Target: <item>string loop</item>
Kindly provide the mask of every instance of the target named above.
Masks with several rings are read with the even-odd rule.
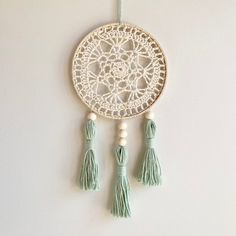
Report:
[[[122,23],[123,11],[123,0],[116,0],[118,1],[117,6],[118,4],[117,9],[118,22],[121,23]]]

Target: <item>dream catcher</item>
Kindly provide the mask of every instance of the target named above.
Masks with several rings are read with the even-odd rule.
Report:
[[[129,192],[130,188],[126,170],[128,158],[127,143],[126,139],[127,135],[127,124],[125,120],[139,115],[144,114],[145,120],[144,133],[146,150],[143,154],[143,160],[137,178],[140,182],[146,185],[159,185],[161,180],[161,170],[155,149],[155,142],[156,126],[154,122],[154,113],[150,110],[152,105],[157,101],[165,85],[167,71],[165,56],[157,41],[148,33],[142,29],[132,24],[125,23],[121,20],[122,2],[118,0],[118,22],[101,26],[88,34],[79,44],[74,55],[72,65],[72,73],[74,86],[77,93],[81,100],[86,104],[90,111],[87,117],[87,121],[85,127],[85,134],[86,144],[83,163],[80,175],[80,185],[83,190],[97,190],[99,187],[99,166],[94,146],[94,142],[96,133],[96,119],[97,115],[107,118],[120,120],[118,135],[119,139],[114,154],[117,166],[117,178],[115,183],[111,211],[113,215],[121,217],[129,217],[131,213],[129,201]]]

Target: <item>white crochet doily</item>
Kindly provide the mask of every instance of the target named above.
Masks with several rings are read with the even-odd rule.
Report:
[[[81,100],[93,111],[108,118],[119,119],[132,117],[142,113],[150,107],[159,97],[163,89],[166,78],[166,61],[163,52],[158,43],[152,36],[143,30],[136,26],[124,23],[114,23],[107,25],[101,26],[87,35],[78,46],[74,55],[72,65],[72,73],[74,86]]]

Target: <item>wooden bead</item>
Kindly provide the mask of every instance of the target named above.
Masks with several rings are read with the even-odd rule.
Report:
[[[124,130],[127,128],[127,123],[123,122],[121,122],[119,126],[119,129]]]
[[[147,113],[146,111],[145,118],[148,119],[153,119],[154,117],[154,113],[150,111],[148,111]]]
[[[120,146],[126,146],[127,142],[128,141],[124,138],[120,138],[119,143]]]
[[[119,135],[119,137],[124,138],[126,138],[128,134],[126,130],[120,130]]]
[[[92,112],[88,114],[88,119],[93,120],[93,121],[96,120],[96,114]]]

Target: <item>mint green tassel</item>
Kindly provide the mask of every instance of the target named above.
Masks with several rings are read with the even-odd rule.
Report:
[[[138,180],[145,185],[159,185],[161,182],[161,169],[159,161],[154,148],[153,145],[153,140],[155,136],[156,130],[156,126],[153,120],[149,119],[147,119],[145,125],[145,129],[146,149],[144,155],[144,159],[138,176]]]
[[[86,150],[85,152],[84,159],[80,175],[80,187],[85,190],[96,190],[99,188],[98,179],[98,166],[96,158],[94,152],[93,144],[95,135],[96,126],[94,121],[89,119],[86,124],[85,129],[85,136],[87,144]]]
[[[116,154],[117,168],[117,177],[114,190],[113,200],[111,212],[114,216],[121,217],[130,217],[130,215],[129,194],[130,188],[126,172],[126,165],[128,160],[128,156],[127,149],[123,146],[118,146],[115,153]]]

